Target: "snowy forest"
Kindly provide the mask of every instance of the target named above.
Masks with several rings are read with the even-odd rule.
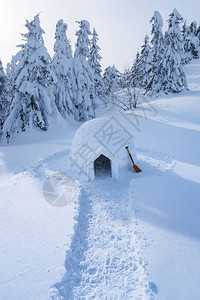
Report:
[[[175,8],[167,20],[168,26],[167,30],[163,33],[163,19],[159,12],[155,11],[150,21],[151,27],[151,36],[146,35],[141,50],[137,53],[131,68],[126,70],[122,73],[117,70],[115,66],[108,66],[102,73],[100,48],[98,34],[94,28],[91,33],[89,21],[83,20],[77,22],[79,27],[76,33],[77,41],[73,53],[70,41],[66,34],[67,24],[62,20],[57,21],[55,32],[54,54],[52,58],[44,45],[43,35],[45,31],[41,28],[39,16],[37,14],[31,22],[27,20],[25,26],[28,32],[22,35],[22,44],[17,46],[20,50],[7,65],[5,71],[0,60],[0,134],[1,142],[9,143],[16,133],[30,131],[34,128],[45,131],[51,126],[55,126],[55,122],[60,119],[67,120],[84,121],[94,118],[96,110],[99,104],[106,105],[116,92],[122,89],[138,89],[144,94],[150,97],[165,93],[177,93],[188,88],[183,66],[193,59],[199,58],[200,28],[195,21],[189,25]]]

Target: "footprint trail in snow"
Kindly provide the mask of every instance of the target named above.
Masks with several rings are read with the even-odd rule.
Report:
[[[129,299],[140,300],[154,299],[153,292],[154,283],[150,281],[146,269],[147,263],[143,258],[142,253],[142,249],[146,244],[144,236],[137,231],[137,220],[134,211],[133,205],[128,193],[128,185],[124,182],[113,182],[112,180],[106,179],[88,183],[83,185],[83,190],[79,205],[79,209],[75,231],[70,250],[67,254],[66,263],[66,274],[61,282],[57,284],[53,299]]]

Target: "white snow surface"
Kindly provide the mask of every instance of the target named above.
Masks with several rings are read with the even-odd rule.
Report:
[[[81,299],[121,299],[196,300],[200,299],[199,281],[200,277],[200,159],[199,151],[200,145],[200,82],[199,78],[200,60],[195,60],[185,68],[191,91],[163,97],[143,106],[134,113],[127,112],[126,128],[133,135],[135,148],[132,152],[137,164],[143,171],[138,174],[134,173],[131,165],[120,170],[120,177],[118,181],[110,179],[99,179],[92,182],[84,182],[76,178],[77,198],[65,207],[55,207],[46,202],[42,194],[42,187],[47,175],[57,172],[72,176],[74,175],[69,163],[69,153],[73,137],[78,125],[73,124],[45,134],[37,132],[30,137],[23,135],[11,145],[0,147],[0,226],[1,230],[0,261],[0,299],[12,300]],[[102,118],[116,117],[116,111],[108,108],[102,114]]]

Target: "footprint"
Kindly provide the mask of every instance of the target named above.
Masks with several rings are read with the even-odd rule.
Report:
[[[133,267],[133,271],[136,271],[138,268],[139,267],[135,264]]]
[[[149,282],[149,287],[154,293],[158,294],[158,289],[154,282],[150,281]]]

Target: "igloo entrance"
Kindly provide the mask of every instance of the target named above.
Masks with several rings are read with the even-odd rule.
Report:
[[[94,161],[94,169],[95,177],[99,177],[106,176],[112,177],[111,167],[111,163],[110,159],[102,154]]]

